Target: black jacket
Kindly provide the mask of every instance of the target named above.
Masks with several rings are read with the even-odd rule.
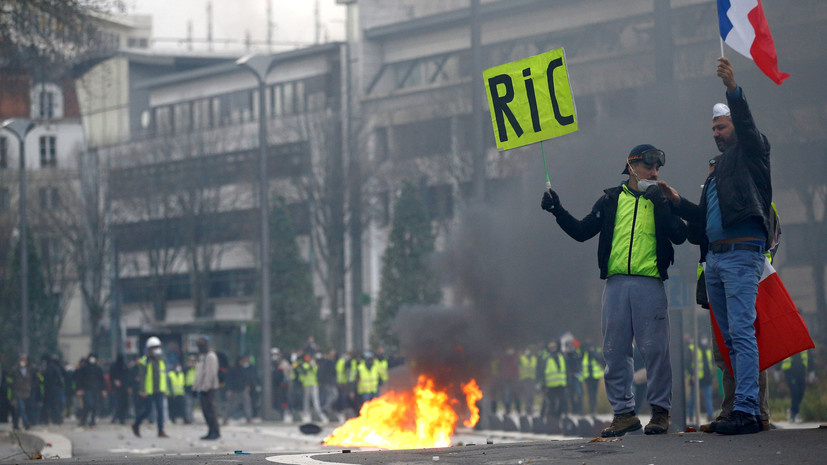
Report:
[[[568,235],[579,242],[583,242],[600,233],[597,253],[601,279],[606,279],[608,275],[608,261],[610,256],[617,209],[617,202],[622,189],[621,185],[616,187],[604,190],[604,194],[594,205],[590,213],[580,221],[576,219],[562,207],[552,210],[557,222]],[[661,279],[665,281],[668,277],[667,269],[674,261],[674,250],[671,243],[678,245],[686,241],[686,226],[679,217],[673,214],[669,205],[661,205],[655,204],[655,225],[657,265]]]
[[[770,165],[770,145],[767,139],[756,127],[742,90],[726,94],[738,142],[733,146],[725,150],[715,166],[715,171],[706,179],[699,206],[683,198],[676,209],[678,214],[703,232],[706,228],[707,189],[713,176],[716,178],[716,185],[722,218],[722,226],[726,228],[751,218],[755,218],[763,225],[765,237],[770,229],[770,212],[772,196]]]
[[[98,364],[87,363],[77,371],[76,376],[77,381],[76,390],[93,391],[102,391],[106,389],[106,383],[103,370]]]

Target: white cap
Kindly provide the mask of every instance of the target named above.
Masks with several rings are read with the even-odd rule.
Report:
[[[723,103],[716,103],[713,107],[713,120],[719,117],[724,116],[730,117],[731,116],[729,107]]]

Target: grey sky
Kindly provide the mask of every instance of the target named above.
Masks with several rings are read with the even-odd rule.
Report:
[[[207,8],[208,0],[127,0],[127,11],[131,14],[149,14],[153,16],[153,38],[187,38],[187,22],[192,20],[192,34],[195,39],[205,39],[207,34]],[[253,42],[266,41],[267,9],[268,0],[212,0],[213,18],[213,39],[232,39],[239,42],[234,48],[240,47],[248,30]],[[273,41],[295,41],[311,43],[315,38],[314,23],[314,12],[316,0],[269,0],[272,4],[272,20],[275,24]],[[344,34],[344,7],[336,4],[334,0],[318,0],[321,26],[320,40],[341,40]],[[175,46],[169,42],[158,44],[162,49]],[[215,45],[214,50],[220,50],[227,47],[221,45]]]

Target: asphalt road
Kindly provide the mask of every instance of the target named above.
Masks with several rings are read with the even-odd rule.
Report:
[[[53,463],[114,464],[236,464],[326,465],[330,464],[453,465],[604,464],[608,465],[651,464],[682,465],[689,464],[709,465],[720,464],[827,464],[827,428],[786,429],[741,436],[695,433],[676,433],[660,436],[630,435],[615,441],[590,442],[591,438],[561,441],[550,438],[539,440],[533,435],[505,435],[499,432],[461,432],[455,439],[456,446],[448,448],[402,451],[360,450],[320,445],[323,435],[302,437],[296,425],[272,426],[230,426],[222,431],[223,438],[217,442],[198,441],[197,435],[202,434],[203,425],[170,427],[168,432],[174,437],[167,439],[153,437],[151,428],[145,427],[144,438],[138,439],[125,434],[124,428],[106,425],[95,431],[83,430],[68,434],[80,436],[90,443],[85,446],[75,439],[76,456],[71,459],[49,460]],[[107,449],[107,454],[85,455],[83,450],[94,447]],[[245,444],[244,452],[250,451],[249,455],[234,453],[239,444]],[[23,460],[2,463],[27,463]]]

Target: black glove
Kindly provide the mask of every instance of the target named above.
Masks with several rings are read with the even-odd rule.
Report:
[[[665,196],[660,189],[658,185],[653,185],[648,187],[644,193],[643,197],[651,201],[655,206],[664,207],[668,206],[669,202]]]
[[[549,188],[544,194],[541,203],[541,208],[546,211],[553,212],[561,208],[559,197],[556,192]]]

